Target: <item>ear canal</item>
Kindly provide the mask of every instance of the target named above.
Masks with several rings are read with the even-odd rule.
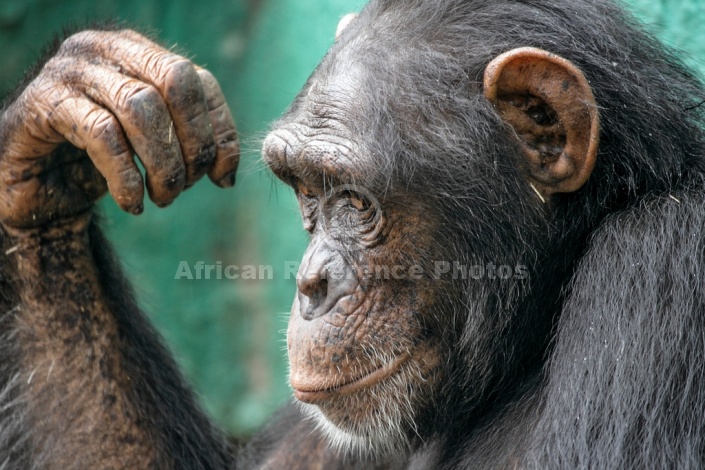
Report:
[[[513,129],[521,144],[523,153],[526,158],[532,185],[543,195],[572,192],[581,188],[589,178],[595,163],[599,142],[599,116],[595,99],[587,79],[577,67],[565,59],[541,49],[527,47],[513,50],[498,56],[485,68],[484,81],[484,95],[494,106],[501,118]]]
[[[358,15],[354,13],[349,13],[342,17],[339,22],[336,29],[335,37],[336,41],[345,29]]]

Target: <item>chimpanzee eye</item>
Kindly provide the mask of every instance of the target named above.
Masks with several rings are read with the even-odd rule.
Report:
[[[363,196],[355,192],[351,191],[346,191],[341,194],[341,197],[346,199],[352,207],[353,207],[357,210],[362,212],[366,211],[370,208],[370,204],[368,200]]]

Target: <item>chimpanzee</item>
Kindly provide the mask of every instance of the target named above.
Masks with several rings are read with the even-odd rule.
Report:
[[[232,187],[239,156],[234,123],[215,78],[206,71],[130,30],[89,30],[70,35],[4,105],[0,126],[0,216],[3,244],[0,361],[0,468],[420,468],[701,468],[705,463],[705,140],[703,131],[705,91],[699,80],[611,0],[372,0],[348,25],[263,144],[264,160],[275,174],[294,188],[311,242],[302,263],[287,336],[293,400],[248,444],[230,444],[201,412],[155,332],[142,315],[102,232],[93,204],[107,190],[124,210],[137,214],[143,211],[144,185],[152,202],[164,207],[204,174],[221,187]],[[146,172],[144,180],[132,156],[137,154]]]

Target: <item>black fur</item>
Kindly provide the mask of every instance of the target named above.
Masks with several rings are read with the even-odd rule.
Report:
[[[613,2],[564,0],[373,0],[343,34],[281,122],[295,118],[312,94],[323,101],[332,99],[309,90],[352,63],[365,69],[357,102],[337,95],[338,106],[347,110],[348,129],[377,163],[363,183],[382,196],[410,190],[421,196],[443,222],[437,236],[448,258],[467,265],[492,263],[529,266],[529,280],[460,283],[454,287],[460,295],[447,312],[438,312],[434,328],[445,329],[449,381],[419,424],[421,438],[410,452],[387,465],[392,468],[702,468],[705,464],[705,143],[702,103],[705,93],[700,81]],[[523,163],[514,138],[482,94],[482,76],[487,63],[501,53],[522,46],[540,47],[570,60],[585,73],[600,108],[602,131],[597,165],[587,184],[577,193],[558,195],[549,207],[539,202],[523,179]],[[95,254],[110,295],[125,342],[123,358],[135,378],[133,396],[155,437],[155,446],[187,468],[224,468],[231,463],[227,446],[198,411],[172,363],[137,309],[99,233],[94,231]],[[1,351],[0,461],[22,462],[22,414],[11,411],[21,394],[3,395],[3,389],[13,381],[12,341],[2,340]],[[289,440],[311,432],[295,410],[286,407],[280,418],[239,454],[239,465],[246,469],[263,462]],[[0,325],[5,339],[12,336],[7,324],[15,299],[5,294],[7,315]]]
[[[213,427],[197,405],[182,378],[175,363],[152,327],[136,305],[132,290],[121,274],[118,263],[96,223],[91,226],[91,240],[93,247],[93,256],[100,267],[101,285],[106,286],[106,292],[111,311],[115,312],[122,343],[123,365],[132,379],[131,402],[141,404],[139,409],[145,425],[156,438],[154,444],[164,458],[158,468],[171,468],[173,464],[184,469],[220,469],[229,468],[230,454],[229,447],[223,435]]]

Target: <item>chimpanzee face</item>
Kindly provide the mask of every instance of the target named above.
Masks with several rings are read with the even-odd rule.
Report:
[[[348,70],[319,81],[315,76],[296,107],[269,136],[265,144],[265,159],[275,173],[294,188],[299,202],[305,228],[310,234],[310,244],[304,255],[298,278],[298,291],[292,309],[288,333],[291,384],[297,397],[332,439],[345,447],[378,448],[382,455],[401,446],[412,432],[416,411],[438,382],[439,342],[428,326],[439,301],[431,277],[436,220],[428,211],[428,203],[418,199],[412,189],[385,194],[385,187],[374,184],[383,177],[362,135],[355,134],[355,124],[349,124],[363,111],[359,106],[365,103],[364,92],[355,73]]]

